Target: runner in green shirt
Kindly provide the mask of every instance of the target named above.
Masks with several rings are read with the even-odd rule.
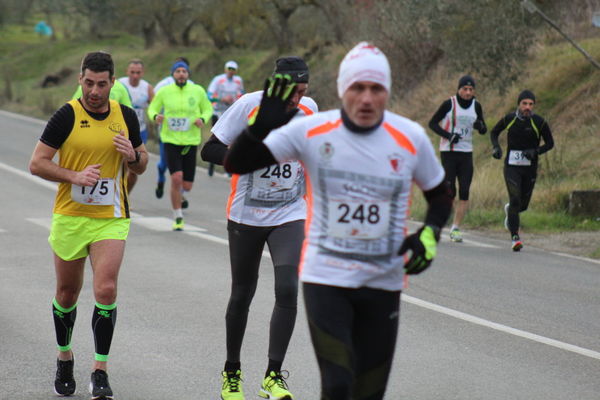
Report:
[[[171,175],[171,188],[170,192],[175,221],[173,225],[173,230],[183,230],[182,193],[191,190],[195,174],[197,149],[202,140],[201,129],[211,118],[213,112],[212,105],[205,91],[201,86],[188,82],[189,74],[189,65],[182,61],[178,61],[173,65],[171,70],[175,83],[165,86],[158,91],[148,108],[149,119],[161,125],[160,138],[164,145],[168,169]]]

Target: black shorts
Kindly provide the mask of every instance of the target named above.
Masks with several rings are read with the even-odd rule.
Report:
[[[458,179],[458,192],[460,200],[468,200],[473,174],[473,163],[472,152],[454,152],[444,151],[440,153],[441,162],[446,174],[446,179],[450,185],[452,197],[456,197],[456,182]]]
[[[182,146],[169,143],[164,143],[164,148],[167,164],[170,174],[181,171],[183,172],[183,180],[189,182],[193,182],[195,176],[196,164],[197,146]]]

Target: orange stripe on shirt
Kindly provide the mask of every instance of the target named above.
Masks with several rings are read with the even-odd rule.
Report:
[[[306,116],[311,115],[314,113],[311,109],[306,106],[302,104],[298,104],[298,108],[303,111]]]
[[[343,120],[339,119],[333,122],[329,121],[323,124],[309,130],[307,134],[308,139],[309,138],[318,135],[330,132],[330,131],[339,127]]]
[[[240,175],[238,174],[233,174],[232,177],[230,184],[231,189],[226,208],[226,216],[229,220],[231,206],[234,200],[237,189],[237,185]]]
[[[390,124],[386,122],[382,125],[394,139],[400,147],[404,148],[414,155],[416,154],[416,150],[414,146],[410,140],[401,132],[390,125]]]
[[[309,235],[313,212],[313,194],[312,187],[309,175],[306,172],[305,166],[301,163],[303,167],[305,172],[305,176],[306,192],[305,198],[307,205],[307,216],[305,222],[305,235],[302,247],[301,252],[300,260],[298,270],[298,275],[301,276],[302,271],[304,264],[304,260],[308,246],[309,242]]]
[[[253,108],[248,115],[247,118],[249,120],[254,117],[257,112],[258,112],[259,106],[257,106]]]

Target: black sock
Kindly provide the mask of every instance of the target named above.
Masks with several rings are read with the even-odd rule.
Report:
[[[236,372],[237,370],[241,370],[241,362],[233,362],[227,361],[225,362],[224,371],[227,372]]]
[[[60,351],[67,351],[71,349],[71,341],[72,333],[75,322],[77,311],[77,304],[76,304],[69,308],[65,308],[60,305],[54,297],[52,304],[53,317],[54,321],[57,343]]]
[[[269,358],[268,366],[265,374],[265,378],[269,376],[271,371],[277,372],[277,373],[281,372],[282,365],[283,361],[278,361],[270,359]]]
[[[111,305],[103,305],[97,302],[93,313],[92,322],[92,326],[95,344],[95,361],[107,361],[113,335],[117,314],[116,303]]]

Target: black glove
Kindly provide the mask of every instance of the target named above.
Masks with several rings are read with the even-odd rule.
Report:
[[[459,134],[455,133],[452,133],[448,139],[450,143],[450,144],[454,144],[458,143],[461,138]]]
[[[487,131],[487,129],[483,120],[477,119],[473,124],[473,128],[479,131],[480,134],[485,134]]]
[[[264,90],[258,112],[249,122],[249,130],[252,135],[262,140],[267,136],[269,132],[288,123],[298,111],[298,109],[288,110],[288,101],[295,92],[296,86],[289,75],[276,74],[265,81]]]
[[[495,146],[497,147],[494,147],[492,156],[496,159],[501,159],[502,157],[502,150],[499,146]]]
[[[537,149],[533,148],[535,149],[527,149],[522,151],[523,156],[529,160],[533,161],[536,157],[537,157],[538,153]]]
[[[412,250],[412,256],[404,266],[407,275],[412,275],[419,274],[429,267],[436,255],[437,249],[437,243],[440,237],[440,229],[429,225],[425,225],[416,232],[406,237],[399,250],[400,255],[404,254],[408,249]]]

